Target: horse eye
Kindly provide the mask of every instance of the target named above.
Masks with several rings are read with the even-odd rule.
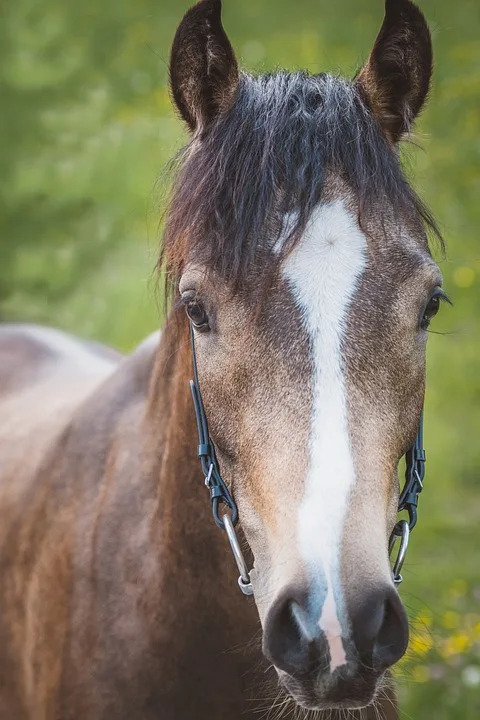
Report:
[[[207,314],[203,306],[200,302],[196,300],[192,300],[187,304],[186,309],[187,314],[190,320],[195,328],[201,330],[205,330],[209,329],[208,318]]]
[[[442,298],[442,292],[438,292],[432,296],[427,304],[422,317],[421,325],[422,329],[427,329],[430,323],[433,318],[438,312],[440,306],[440,302]]]

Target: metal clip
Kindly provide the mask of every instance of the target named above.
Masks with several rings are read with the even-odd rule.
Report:
[[[253,588],[251,582],[249,573],[243,554],[239,545],[238,540],[230,514],[225,513],[222,518],[227,535],[240,575],[238,579],[239,586],[243,594],[248,595],[253,595]]]
[[[401,573],[407,551],[410,533],[410,528],[408,522],[405,520],[400,520],[396,525],[391,535],[389,545],[389,555],[391,555],[398,537],[400,540],[400,545],[397,556],[394,562],[392,570],[394,584],[398,586],[403,580]]]

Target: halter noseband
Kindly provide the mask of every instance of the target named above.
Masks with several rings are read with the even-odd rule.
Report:
[[[199,439],[198,454],[205,480],[205,485],[209,489],[214,519],[218,527],[226,532],[240,575],[238,581],[241,591],[246,595],[253,595],[253,590],[248,569],[234,529],[239,520],[238,508],[233,497],[221,476],[214,446],[209,434],[208,425],[199,383],[193,326],[190,322],[190,332],[193,366],[193,380],[189,381],[195,412]],[[399,585],[403,579],[401,573],[407,550],[410,534],[417,522],[417,513],[418,497],[423,488],[426,456],[423,447],[423,411],[414,445],[405,455],[406,463],[405,484],[399,498],[398,512],[407,511],[409,520],[402,519],[397,522],[391,534],[389,542],[389,552],[391,556],[397,539],[401,541],[392,569],[394,584]],[[225,505],[225,512],[221,513],[220,505]]]

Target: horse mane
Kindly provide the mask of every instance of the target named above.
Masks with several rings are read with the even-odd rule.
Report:
[[[359,199],[359,220],[381,200],[396,212],[402,211],[419,216],[427,230],[442,238],[432,215],[405,179],[397,153],[391,147],[362,98],[355,84],[328,74],[310,75],[306,73],[281,71],[256,77],[242,73],[235,101],[231,108],[208,127],[200,138],[195,137],[177,156],[177,170],[170,205],[167,211],[159,268],[166,271],[168,288],[177,281],[187,259],[201,264],[218,274],[226,283],[237,289],[245,286],[252,269],[261,256],[265,272],[282,261],[301,236],[312,213],[324,194],[326,174],[330,169],[339,172]],[[288,214],[289,221],[287,229],[283,218]]]

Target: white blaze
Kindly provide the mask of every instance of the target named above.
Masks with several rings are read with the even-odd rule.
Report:
[[[313,404],[310,433],[309,464],[304,497],[299,509],[298,535],[301,554],[311,574],[321,574],[326,583],[326,597],[318,623],[329,643],[332,670],[346,662],[342,638],[342,613],[339,604],[339,553],[349,495],[355,476],[349,437],[341,345],[348,312],[359,279],[366,264],[366,239],[355,217],[340,200],[317,208],[303,237],[285,264],[284,272],[300,309],[311,340],[314,367]]]

